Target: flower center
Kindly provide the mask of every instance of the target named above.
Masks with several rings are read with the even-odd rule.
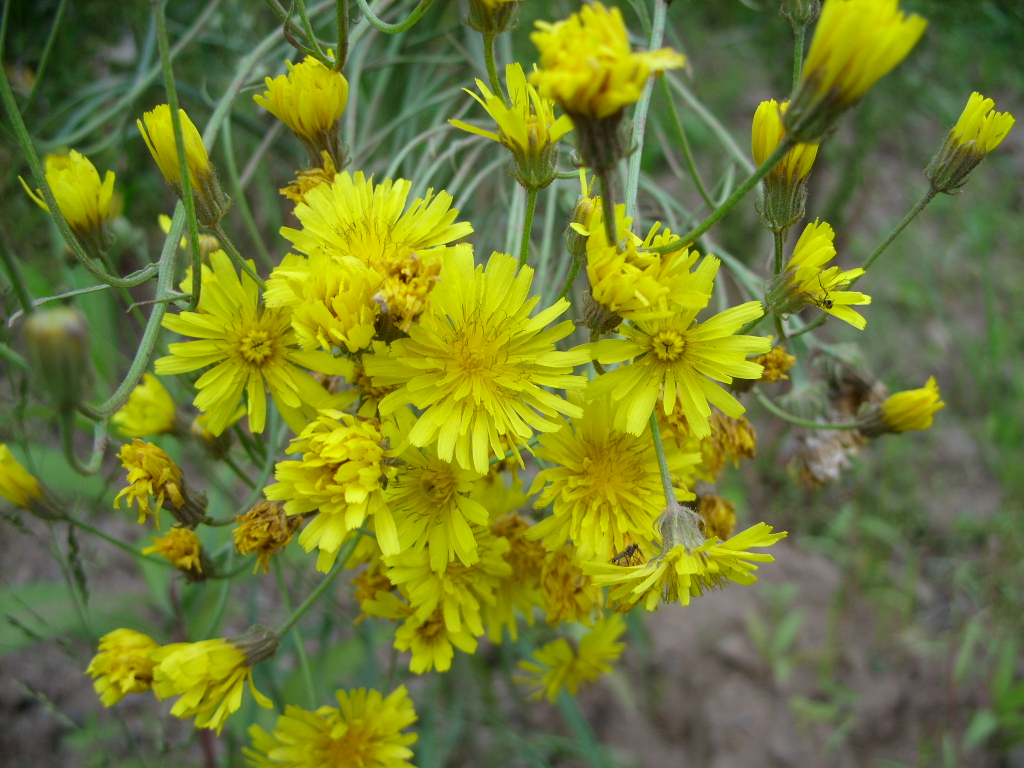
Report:
[[[456,492],[455,481],[450,472],[440,471],[427,471],[422,474],[419,483],[421,493],[436,505],[447,505]]]
[[[247,362],[256,366],[262,366],[274,353],[274,340],[267,331],[261,328],[254,328],[245,333],[239,341],[238,349],[243,359]]]
[[[672,362],[676,361],[682,357],[685,350],[685,340],[682,335],[675,331],[661,331],[652,338],[652,351],[659,360]]]

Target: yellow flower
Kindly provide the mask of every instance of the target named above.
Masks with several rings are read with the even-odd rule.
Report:
[[[1008,113],[999,113],[994,111],[995,102],[974,91],[970,97],[966,106],[957,123],[949,132],[942,148],[926,169],[925,174],[936,191],[953,194],[965,184],[970,173],[984,159],[985,155],[997,147],[1007,135],[1015,123],[1013,116]]]
[[[214,730],[220,733],[228,717],[240,708],[246,681],[258,705],[269,708],[273,703],[257,690],[252,680],[252,665],[260,659],[246,653],[230,640],[219,638],[191,643],[177,643],[161,647],[152,651],[152,658],[156,663],[153,673],[153,690],[160,699],[181,696],[171,709],[171,714],[182,719],[194,717],[196,727]]]
[[[267,281],[265,299],[268,307],[288,307],[292,308],[291,323],[303,350],[321,348],[327,352],[357,353],[369,347],[376,333],[375,322],[381,307],[373,300],[383,281],[381,276],[354,257],[335,259],[316,252],[307,260],[289,253]]]
[[[385,554],[396,554],[400,550],[398,534],[394,520],[383,498],[382,482],[394,479],[397,470],[385,460],[386,442],[378,422],[324,409],[291,443],[288,453],[302,453],[301,461],[279,461],[274,472],[278,483],[265,488],[265,495],[271,501],[285,501],[284,509],[290,516],[320,511],[304,529],[298,540],[306,551],[319,548],[317,568],[324,573],[330,569],[343,542],[372,515],[379,545]]]
[[[177,424],[174,400],[157,377],[147,371],[143,377],[143,381],[135,387],[124,405],[112,416],[111,421],[117,426],[120,433],[128,437],[141,438],[175,431]]]
[[[863,269],[842,270],[837,266],[822,268],[837,255],[833,242],[836,233],[828,223],[816,220],[804,229],[783,272],[769,286],[766,299],[770,308],[783,316],[812,304],[825,312],[862,330],[866,325],[866,319],[851,307],[871,304],[871,297],[860,292],[839,290],[864,273]]]
[[[498,516],[490,526],[495,536],[506,538],[511,549],[505,554],[505,560],[512,568],[513,578],[501,579],[495,592],[496,600],[493,605],[486,605],[484,611],[490,641],[497,644],[502,641],[504,628],[508,628],[511,640],[515,641],[518,637],[516,611],[520,611],[530,625],[534,624],[533,609],[543,605],[540,589],[540,578],[546,552],[540,543],[529,540],[525,535],[531,524],[519,514],[512,512]],[[499,477],[495,482],[504,485]],[[476,485],[482,487],[485,480]],[[524,502],[526,496],[519,493]]]
[[[380,606],[390,604],[395,611],[401,611],[407,619],[396,631],[394,647],[397,651],[411,651],[410,671],[416,674],[423,674],[433,669],[442,672],[450,670],[455,647],[468,654],[475,653],[478,643],[465,625],[454,631],[445,620],[444,609],[439,607],[425,618],[417,617],[409,606],[401,602],[397,596],[389,593],[378,592],[377,599],[364,604],[364,611],[376,615],[384,615],[390,618],[401,618],[400,615],[382,613]]]
[[[576,696],[577,691],[611,671],[613,663],[618,660],[627,644],[617,641],[627,628],[621,614],[615,613],[597,623],[579,642],[576,652],[565,638],[556,639],[534,652],[532,659],[520,661],[518,666],[525,674],[516,677],[517,681],[535,688],[529,698],[533,700],[546,699],[553,704],[563,689]]]
[[[482,474],[487,471],[489,456],[505,457],[502,436],[510,440],[512,452],[522,461],[517,444],[524,443],[537,431],[552,431],[558,425],[550,419],[560,413],[578,416],[581,410],[545,388],[576,389],[586,385],[584,377],[571,375],[573,367],[590,360],[582,347],[566,352],[556,351],[555,342],[568,336],[575,328],[570,320],[547,329],[548,324],[568,309],[569,303],[563,299],[531,318],[540,297],[527,298],[534,270],[525,266],[516,276],[516,260],[509,255],[493,253],[486,267],[475,268],[470,254],[455,252],[446,257],[438,287],[433,292],[430,307],[410,330],[410,338],[393,342],[387,357],[365,356],[362,361],[375,386],[403,385],[379,403],[384,416],[410,404],[424,411],[407,437],[412,446],[423,447],[437,443],[437,456]]]
[[[621,11],[614,7],[609,11],[602,3],[589,3],[566,20],[553,23],[536,21],[537,30],[530,35],[540,52],[541,69],[534,72],[530,79],[543,97],[554,99],[578,123],[577,116],[600,119],[612,116],[639,100],[644,85],[651,75],[684,66],[685,58],[669,48],[646,53],[635,53],[631,51]]]
[[[126,496],[129,509],[136,502],[139,510],[138,524],[144,523],[147,515],[152,514],[159,528],[159,512],[166,502],[179,509],[186,505],[181,470],[167,454],[156,445],[134,438],[130,444],[124,444],[118,456],[128,473],[127,478],[129,485],[118,493],[114,503],[115,508],[119,508],[120,500]],[[150,503],[150,496],[156,497],[155,508]]]
[[[408,760],[414,756],[409,748],[418,738],[416,733],[401,733],[415,722],[418,716],[403,684],[385,698],[377,690],[361,688],[348,691],[338,690],[336,696],[339,707],[322,706],[315,711],[308,711],[290,704],[277,719],[272,733],[268,733],[256,724],[249,728],[253,748],[242,749],[251,764],[257,768],[360,768],[372,766],[376,768],[414,768]]]
[[[761,166],[775,150],[785,135],[782,118],[790,102],[777,103],[774,99],[761,103],[755,112],[752,129],[752,155],[756,165]],[[799,144],[784,156],[782,160],[770,171],[766,179],[777,178],[794,184],[809,174],[817,154],[818,144]]]
[[[699,324],[695,319],[699,309],[686,309],[667,319],[623,325],[619,331],[627,338],[601,340],[592,345],[594,357],[603,364],[634,360],[599,377],[590,383],[587,394],[592,397],[610,394],[615,401],[626,400],[616,411],[615,427],[636,435],[641,435],[661,396],[662,408],[666,414],[672,414],[678,405],[696,437],[701,438],[711,433],[709,418],[712,404],[731,417],[739,417],[746,410],[734,397],[713,381],[729,383],[735,378],[758,379],[763,370],[761,366],[746,359],[748,355],[767,352],[771,346],[768,338],[733,334],[745,324],[763,314],[761,302],[748,302],[720,313]]]
[[[282,228],[281,233],[300,253],[310,256],[319,252],[337,260],[351,255],[377,272],[385,280],[374,299],[395,328],[404,332],[421,312],[438,276],[442,256],[451,250],[472,251],[469,245],[448,245],[474,231],[469,223],[455,221],[459,212],[451,209],[452,197],[444,191],[434,195],[432,190],[407,206],[412,183],[403,179],[394,181],[387,179],[376,185],[360,171],[353,176],[346,172],[337,175],[332,184],[319,186],[306,192],[304,202],[296,206],[295,215],[303,225],[301,230]]]
[[[716,538],[724,541],[731,536],[735,528],[736,523],[735,506],[728,500],[721,496],[710,494],[702,494],[699,498],[696,510],[703,520],[705,532],[709,538]]]
[[[595,562],[585,563],[581,567],[597,584],[610,586],[609,598],[625,609],[641,602],[648,611],[654,611],[661,600],[688,605],[691,597],[701,595],[705,589],[714,588],[728,581],[749,585],[757,580],[753,573],[759,569],[755,562],[772,562],[775,558],[769,554],[749,552],[750,548],[771,546],[787,534],[771,532],[773,527],[760,523],[723,542],[714,537],[706,540],[696,528],[696,522],[688,522],[695,537],[687,543],[671,543],[673,539],[663,531],[667,546],[664,552],[643,565],[625,566]],[[696,513],[687,510],[686,514],[696,518]]]
[[[463,565],[470,566],[480,561],[476,540],[471,525],[486,526],[489,522],[488,510],[469,496],[475,482],[482,474],[438,458],[433,448],[421,451],[411,446],[399,456],[403,463],[402,472],[388,486],[385,497],[398,529],[401,549],[427,549],[431,570],[442,573],[456,557]]]
[[[513,154],[512,174],[520,184],[529,189],[544,188],[554,180],[557,170],[557,142],[572,129],[572,120],[566,115],[554,119],[554,101],[541,97],[527,80],[521,65],[513,62],[506,67],[506,81],[511,105],[507,105],[500,94],[494,94],[479,78],[475,82],[483,98],[467,89],[463,89],[481,104],[497,125],[497,133],[468,124],[460,120],[448,120],[453,126],[500,143]]]
[[[561,623],[581,622],[589,626],[592,622],[591,616],[600,609],[603,597],[601,588],[594,583],[581,569],[574,556],[573,548],[567,545],[545,555],[540,576],[540,582],[542,605],[546,615],[546,622],[553,627]]]
[[[756,455],[757,436],[755,428],[746,417],[731,418],[716,410],[710,416],[711,434],[702,439],[700,445],[702,456],[701,466],[698,476],[710,483],[715,482],[727,462],[738,468],[740,459],[753,459]],[[755,362],[759,362],[759,358],[755,358]]]
[[[142,554],[161,554],[178,569],[184,572],[202,576],[203,570],[201,558],[202,552],[202,546],[198,537],[193,531],[186,528],[174,527],[163,537],[153,537],[154,546],[142,550]]]
[[[245,514],[234,517],[238,526],[233,530],[234,547],[239,554],[246,555],[255,553],[257,558],[254,574],[262,567],[264,573],[268,572],[270,558],[284,549],[291,540],[303,521],[300,515],[288,517],[280,503],[261,501]]]
[[[210,227],[218,223],[227,209],[228,202],[221,189],[201,136],[184,110],[179,109],[185,157],[191,188],[196,204],[197,217],[203,226]],[[163,104],[144,114],[143,120],[137,120],[138,129],[165,179],[177,196],[182,198],[183,190],[170,106]]]
[[[869,437],[876,437],[885,433],[900,433],[911,430],[926,430],[932,425],[935,413],[946,405],[942,400],[934,377],[930,377],[923,388],[902,391],[891,395],[879,404],[867,407],[857,418],[861,425],[860,432]]]
[[[308,56],[297,66],[288,61],[289,74],[265,79],[267,90],[254,96],[256,103],[265,108],[283,122],[306,146],[311,163],[316,163],[325,150],[337,167],[345,163],[345,154],[338,135],[340,120],[346,106],[349,88],[346,78],[339,72],[326,66],[314,57]]]
[[[6,444],[0,444],[0,497],[6,498],[18,507],[29,509],[34,505],[43,501],[43,492],[38,479],[27,471],[23,466],[14,456]]]
[[[148,636],[134,630],[121,628],[110,632],[100,638],[98,650],[85,672],[95,679],[94,687],[104,706],[109,707],[120,701],[126,694],[144,692],[152,686],[154,662],[151,653],[160,646]]]
[[[578,560],[608,560],[633,543],[648,551],[656,536],[655,522],[663,510],[665,501],[658,462],[649,428],[637,436],[614,428],[616,410],[627,408],[625,404],[613,404],[610,397],[605,396],[586,402],[582,415],[558,431],[543,435],[535,454],[550,465],[536,475],[529,494],[541,492],[534,505],[538,510],[552,504],[552,514],[530,528],[525,534],[528,539],[541,540],[546,550],[555,551],[571,538]],[[700,454],[682,454],[670,448],[666,456],[671,473],[679,473],[685,464],[697,464]],[[694,498],[684,488],[675,491],[681,499]]]
[[[296,203],[303,203],[309,191],[321,185],[327,185],[332,184],[337,173],[337,169],[333,160],[325,149],[320,156],[320,165],[304,170],[297,170],[296,179],[284,188],[279,189],[279,193]]]
[[[239,276],[223,250],[211,254],[212,271],[203,275],[204,284],[198,311],[164,316],[163,327],[200,340],[169,345],[169,355],[156,361],[155,370],[158,375],[179,374],[214,365],[195,382],[198,392],[194,402],[197,408],[211,416],[207,428],[216,437],[228,426],[244,393],[248,394],[248,421],[251,432],[263,432],[266,419],[266,386],[289,426],[298,433],[320,407],[327,407],[331,395],[300,366],[323,373],[344,375],[351,372],[351,364],[320,351],[302,351],[295,348],[296,336],[290,325],[290,311],[259,307],[258,287],[248,275]]]
[[[796,357],[788,354],[786,346],[777,343],[769,352],[754,359],[754,361],[765,368],[760,380],[763,383],[774,383],[781,380],[786,380],[790,378],[785,374],[796,364]]]
[[[803,68],[801,82],[783,121],[787,131],[801,142],[816,143],[841,114],[858,102],[872,85],[902,61],[916,44],[928,23],[916,14],[908,15],[898,9],[898,0],[825,0]]]
[[[68,155],[47,155],[45,159],[45,172],[46,180],[61,212],[74,233],[88,244],[102,250],[109,246],[111,239],[105,227],[110,212],[115,176],[112,171],[107,171],[102,182],[96,168],[88,158],[72,149]],[[32,199],[45,210],[50,211],[40,191],[32,192],[25,181],[21,179],[22,184]]]

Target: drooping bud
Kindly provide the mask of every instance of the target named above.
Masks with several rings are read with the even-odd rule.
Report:
[[[26,355],[35,385],[45,392],[56,410],[61,413],[70,413],[89,395],[93,377],[90,353],[90,338],[88,322],[79,310],[69,305],[55,308],[37,310],[26,318],[23,333]]]

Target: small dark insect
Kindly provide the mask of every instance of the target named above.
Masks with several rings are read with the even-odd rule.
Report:
[[[620,561],[624,561],[627,566],[639,564],[641,562],[642,554],[640,547],[634,543],[627,546],[624,550],[613,557],[610,562],[617,565],[622,564]]]
[[[818,300],[814,300],[814,303],[820,308],[829,310],[833,308],[834,304],[830,297],[830,293],[823,286],[820,275],[819,276],[819,284],[824,294],[823,298]]]

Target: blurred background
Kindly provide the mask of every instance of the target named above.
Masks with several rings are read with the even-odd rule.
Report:
[[[789,534],[753,588],[734,587],[630,621],[630,647],[616,671],[579,697],[589,725],[560,721],[546,704],[523,705],[513,690],[490,682],[490,672],[515,663],[507,645],[458,658],[451,673],[409,683],[421,717],[416,765],[822,766],[1024,766],[1024,215],[1024,128],[1018,126],[955,197],[941,196],[913,222],[857,287],[873,296],[865,332],[831,322],[819,333],[894,391],[917,387],[934,374],[946,403],[929,432],[876,439],[856,456],[838,482],[812,490],[798,485],[788,467],[795,448],[790,430],[752,403],[749,414],[760,432],[758,457],[726,473],[718,490],[736,504],[741,527],[763,520]],[[0,505],[0,764],[15,766],[209,765],[188,724],[171,719],[151,697],[131,709],[103,710],[83,672],[99,636],[130,616],[160,625],[179,604],[201,623],[224,597],[217,592],[175,595],[166,570],[143,566],[101,540],[15,514]],[[1024,117],[1024,5],[1018,0],[904,0],[900,6],[930,19],[926,36],[906,61],[877,85],[818,153],[807,212],[834,225],[840,266],[861,263],[927,189],[922,172],[974,89],[996,100],[996,109]],[[6,1],[1,57],[40,153],[76,148],[117,175],[114,261],[122,275],[155,259],[163,239],[156,218],[175,204],[134,126],[142,112],[165,100],[148,2]],[[477,254],[515,250],[524,202],[493,145],[447,126],[449,117],[484,122],[483,111],[460,89],[485,76],[479,36],[460,23],[466,9],[450,1],[438,3],[409,34],[386,38],[362,23],[345,72],[352,87],[344,131],[357,170],[412,179],[415,194],[446,188],[473,227]],[[176,0],[167,10],[180,99],[200,131],[225,94],[236,94],[212,156],[235,203],[225,226],[264,275],[287,251],[277,229],[294,224],[290,203],[277,192],[303,163],[303,150],[250,97],[296,53],[284,42],[274,13],[254,2]],[[690,67],[673,81],[674,100],[702,177],[718,191],[748,174],[750,120],[759,101],[787,96],[793,36],[776,0],[677,0],[670,6],[667,42],[687,54]],[[0,362],[0,436],[42,479],[75,502],[75,513],[120,541],[145,543],[131,517],[110,507],[123,478],[112,449],[101,473],[83,481],[63,462],[55,425],[18,370]],[[17,176],[30,176],[6,115],[0,126],[0,240],[19,258],[34,298],[90,287],[93,279],[71,260],[48,216],[25,195]],[[655,88],[644,153],[639,229],[659,220],[678,230],[707,212],[688,175],[660,87]],[[317,664],[326,686],[382,684],[389,640],[385,626],[350,625],[357,609],[343,585],[316,624]],[[129,298],[108,290],[75,297],[92,326],[97,397],[110,393],[127,370],[141,330],[124,312]],[[568,264],[560,236],[580,186],[570,178],[542,193],[534,230],[540,290],[560,285]],[[759,225],[752,194],[699,243],[764,275],[772,238]],[[528,35],[535,19],[558,19],[579,8],[578,2],[525,0],[519,29],[499,40],[499,64],[536,60]],[[228,622],[277,610],[273,586],[255,577],[243,583]],[[18,349],[16,302],[4,277],[0,282],[0,341]],[[307,557],[294,546],[284,567],[299,596],[316,580]],[[211,504],[229,503],[240,492],[231,474],[207,467]],[[220,765],[239,765],[243,733],[228,726]],[[333,4],[310,5],[317,30],[330,40]],[[162,441],[186,468],[203,462],[194,447]],[[586,729],[608,748],[589,754],[578,745]],[[414,2],[383,5],[388,21],[405,17]],[[628,5],[626,18],[642,47],[642,21]],[[149,285],[131,291],[135,302],[151,298]]]

